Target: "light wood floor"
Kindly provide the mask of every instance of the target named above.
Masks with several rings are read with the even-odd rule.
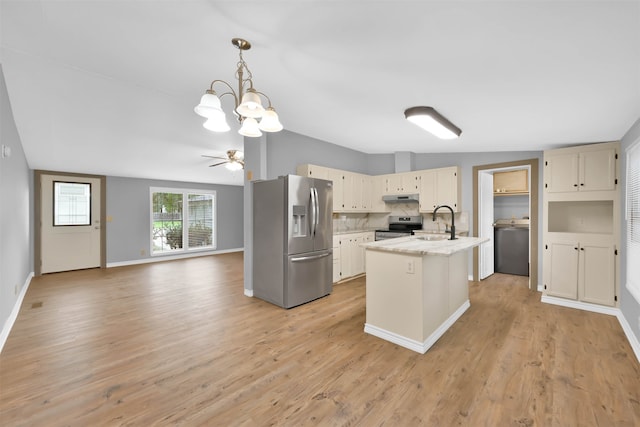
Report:
[[[388,426],[428,425],[433,426],[640,426],[640,367],[615,317],[541,304],[539,293],[528,291],[524,278],[497,274],[482,283],[470,282],[471,308],[424,356],[364,333],[365,307],[365,278],[335,286],[332,295],[288,311],[243,294],[242,254],[236,253],[145,265],[55,274],[34,278],[17,320],[0,357],[0,424],[4,426],[148,426],[152,425],[263,426],[271,425]]]

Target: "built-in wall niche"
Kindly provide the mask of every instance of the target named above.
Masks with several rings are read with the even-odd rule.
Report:
[[[613,234],[613,201],[609,200],[603,201],[561,201],[548,203],[548,232],[586,233]]]

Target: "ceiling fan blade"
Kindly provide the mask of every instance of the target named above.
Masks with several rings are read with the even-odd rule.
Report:
[[[218,166],[229,162],[225,161],[225,162],[221,162],[216,164],[210,165],[209,166],[209,167],[213,167]]]
[[[214,159],[218,159],[227,160],[227,157],[222,157],[206,155],[202,155],[202,157],[210,158]]]

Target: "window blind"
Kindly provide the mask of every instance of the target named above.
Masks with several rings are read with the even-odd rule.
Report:
[[[626,257],[627,271],[627,287],[636,300],[640,303],[640,261],[640,223],[640,139],[628,149],[627,154],[626,207],[627,235],[627,253]]]

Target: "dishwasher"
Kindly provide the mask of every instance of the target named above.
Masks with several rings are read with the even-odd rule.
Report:
[[[529,276],[529,219],[499,219],[494,222],[494,268],[495,272],[525,276]]]

